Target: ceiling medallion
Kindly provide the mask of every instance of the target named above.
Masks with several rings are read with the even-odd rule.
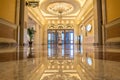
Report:
[[[74,9],[73,5],[65,2],[57,2],[49,4],[47,8],[48,12],[52,13],[50,14],[59,15],[65,15],[71,13]]]

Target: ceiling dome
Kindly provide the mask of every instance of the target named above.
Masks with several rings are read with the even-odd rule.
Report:
[[[49,13],[57,15],[61,15],[59,14],[64,15],[69,14],[74,10],[74,6],[68,3],[64,2],[55,2],[57,3],[52,3],[48,5],[47,9]]]
[[[66,0],[43,0],[40,5],[41,10],[45,13],[47,14],[56,15],[62,14],[63,15],[67,15],[74,14],[79,11],[81,7],[79,2],[75,0],[70,0],[72,1]]]

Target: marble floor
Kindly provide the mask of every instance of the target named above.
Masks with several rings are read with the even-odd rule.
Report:
[[[66,44],[68,45],[38,45],[30,47],[27,46],[23,47],[8,47],[0,48],[0,80],[120,80],[120,49],[119,47],[101,46],[81,45],[80,46],[78,45]]]

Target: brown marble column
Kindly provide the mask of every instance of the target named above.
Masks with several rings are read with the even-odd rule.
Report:
[[[94,28],[95,34],[94,32],[95,36],[95,44],[100,45],[102,45],[102,11],[101,7],[102,9],[101,4],[101,0],[94,0],[94,15],[95,13],[94,17],[95,15],[94,21],[95,19],[95,30]]]
[[[24,30],[25,22],[24,18],[25,12],[25,0],[20,0],[20,45],[24,45]]]

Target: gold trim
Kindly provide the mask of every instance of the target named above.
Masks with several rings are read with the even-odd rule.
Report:
[[[28,11],[28,16],[32,18],[33,20],[34,18],[34,21],[38,24],[39,22],[40,25],[44,25],[45,22],[42,20],[41,21],[41,17],[38,17],[37,19],[38,14],[37,16],[36,14],[33,10],[32,12],[32,9],[28,8],[29,12]]]
[[[94,16],[93,9],[89,12],[90,14],[85,16],[83,20],[80,21],[78,25],[80,26],[82,24],[88,23],[89,21],[94,19]]]
[[[16,43],[16,40],[12,39],[4,38],[0,38],[0,42],[6,43],[4,42],[9,43]]]
[[[0,18],[0,24],[3,24],[8,26],[9,27],[16,29],[17,27],[17,25],[11,23],[5,20]]]

